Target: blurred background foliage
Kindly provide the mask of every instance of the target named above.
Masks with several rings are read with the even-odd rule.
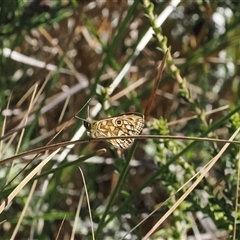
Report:
[[[157,72],[167,46],[170,50],[165,69],[156,94],[153,107],[146,122],[143,134],[153,134],[206,137],[228,139],[240,125],[239,106],[240,86],[239,81],[240,47],[240,2],[232,0],[204,1],[181,1],[166,18],[160,28],[156,27],[155,17],[159,16],[172,1],[103,1],[10,0],[0,2],[0,42],[1,72],[0,85],[1,135],[1,160],[25,151],[46,145],[52,138],[90,99],[90,116],[99,119],[127,112],[145,112]],[[37,185],[21,221],[20,216],[26,203],[33,181],[24,188],[1,214],[1,239],[56,239],[70,239],[76,212],[83,189],[83,182],[79,167],[83,170],[90,202],[92,221],[89,216],[86,197],[84,193],[73,239],[92,239],[90,226],[93,222],[96,239],[141,239],[179,198],[187,190],[187,186],[177,193],[178,189],[217,154],[223,145],[209,142],[151,139],[139,141],[120,158],[114,149],[105,142],[89,143],[75,146],[63,158],[58,154],[41,172],[51,171],[52,175],[43,174],[38,177]],[[231,239],[235,236],[240,239],[238,203],[238,172],[239,146],[232,144],[210,172],[153,235],[151,239]],[[34,156],[30,155],[0,166],[1,202],[43,158],[38,157],[21,171]],[[60,134],[55,137],[52,144],[71,140],[82,127],[82,122],[74,117]],[[137,54],[124,78],[111,93],[111,87],[124,65],[133,54]],[[143,50],[138,53],[137,45],[150,27],[154,28],[154,34]],[[170,196],[170,200],[137,228],[129,233],[135,226]],[[88,114],[86,106],[77,116],[86,119]],[[101,155],[96,151],[104,147],[108,151]],[[88,138],[84,132],[82,139]],[[95,111],[98,105],[100,111]]]

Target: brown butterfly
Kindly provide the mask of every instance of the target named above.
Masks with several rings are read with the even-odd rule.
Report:
[[[84,120],[84,125],[87,131],[92,138],[96,138],[124,136],[139,135],[142,131],[145,123],[143,114],[139,113],[133,113],[129,112],[131,113],[127,113],[111,117],[96,121],[95,120],[91,121]],[[108,142],[118,149],[126,149],[131,146],[135,139],[129,138],[125,139],[115,139],[105,140]]]

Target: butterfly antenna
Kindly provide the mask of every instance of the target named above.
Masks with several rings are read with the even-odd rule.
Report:
[[[83,106],[75,115],[76,118],[82,120],[82,121],[86,121],[86,119],[81,118],[76,115],[83,110],[86,106],[88,107],[87,110],[88,115],[87,120],[89,119],[89,103],[91,99],[90,97],[89,99]]]
[[[90,109],[88,104],[87,113],[87,120],[91,119],[90,118]]]

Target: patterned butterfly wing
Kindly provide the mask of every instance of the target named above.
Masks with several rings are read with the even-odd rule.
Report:
[[[127,114],[123,114],[113,117],[107,118],[102,120],[89,122],[85,121],[84,124],[87,130],[93,138],[111,137],[124,136],[138,135],[142,132],[144,125],[144,117],[142,114],[138,113],[125,113]],[[106,141],[110,143],[116,148],[121,149],[125,149],[132,145],[134,141],[134,139],[129,138],[127,139],[111,139]]]

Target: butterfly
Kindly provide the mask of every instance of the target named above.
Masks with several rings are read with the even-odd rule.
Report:
[[[130,112],[128,113],[127,113],[111,117],[96,121],[97,120],[90,121],[84,120],[83,122],[86,129],[89,135],[93,138],[113,137],[122,136],[126,136],[137,135],[141,134],[142,131],[144,126],[145,121],[144,119],[144,115],[140,113]],[[125,139],[113,139],[105,140],[108,142],[116,148],[119,149],[126,149],[131,146],[134,141],[135,140],[131,138],[127,138]]]

